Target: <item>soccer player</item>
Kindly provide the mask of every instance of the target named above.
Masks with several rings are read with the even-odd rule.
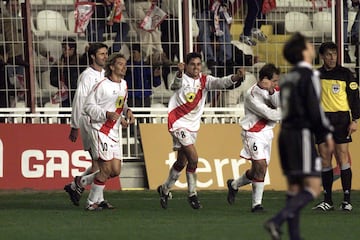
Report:
[[[313,133],[317,134],[323,138],[329,151],[333,150],[334,144],[331,132],[332,128],[321,107],[320,102],[320,87],[319,72],[313,70],[311,65],[315,56],[314,46],[307,41],[305,37],[299,33],[295,33],[284,45],[283,53],[286,60],[294,66],[291,70],[284,78],[280,80],[280,99],[282,115],[281,129],[279,135],[278,143],[282,170],[287,180],[287,194],[285,207],[267,221],[265,222],[264,226],[274,240],[281,239],[281,233],[280,229],[283,223],[287,221],[290,240],[300,239],[300,211],[311,201],[321,193],[321,159],[317,153]]]
[[[277,121],[281,120],[279,92],[278,86],[280,71],[274,64],[266,64],[260,69],[258,82],[249,89],[246,93],[244,101],[245,115],[241,121],[242,131],[243,148],[240,153],[241,157],[251,161],[251,168],[235,180],[231,179],[227,180],[228,192],[227,199],[229,204],[235,203],[235,197],[239,187],[252,183],[252,205],[251,212],[256,212],[263,211],[262,200],[264,188],[264,180],[268,165],[270,161],[271,151],[271,145],[273,137],[273,129]]]
[[[120,128],[127,128],[129,124],[133,124],[135,120],[134,115],[127,105],[127,84],[124,78],[126,71],[126,60],[124,56],[116,52],[110,56],[105,66],[105,79],[96,84],[86,99],[84,106],[84,111],[89,117],[91,121],[91,128],[89,134],[91,141],[90,146],[93,163],[100,171],[96,173],[94,179],[88,175],[81,178],[81,184],[84,186],[91,183],[91,189],[87,200],[87,204],[85,209],[90,211],[99,210],[106,208],[110,209],[115,208],[104,200],[103,193],[106,181],[111,178],[119,177],[121,169],[122,149],[119,145],[120,135]]]
[[[71,127],[69,138],[72,142],[76,142],[80,128],[83,147],[85,151],[90,151],[90,140],[88,136],[90,125],[89,117],[83,112],[83,107],[86,97],[89,95],[90,91],[94,85],[104,79],[105,72],[103,68],[108,57],[107,49],[108,49],[107,45],[100,43],[94,43],[89,46],[88,53],[90,65],[79,75],[77,87],[72,106]],[[64,190],[69,194],[70,198],[74,205],[79,206],[81,195],[84,190],[80,183],[81,176],[76,176],[72,183],[65,185]],[[93,169],[93,167],[89,167],[82,175],[83,176],[90,174],[98,169]]]
[[[188,186],[188,201],[193,209],[198,209],[202,207],[197,197],[196,184],[197,175],[196,171],[198,160],[198,155],[195,146],[198,131],[200,126],[200,122],[207,96],[208,91],[212,89],[223,89],[231,86],[239,81],[243,81],[244,70],[239,69],[236,74],[220,78],[206,75],[201,72],[202,68],[201,54],[194,52],[187,54],[185,61],[185,65],[182,63],[179,64],[175,79],[171,86],[174,93],[169,102],[168,109],[168,128],[173,140],[173,149],[178,152],[177,159],[171,168],[167,179],[162,185],[158,186],[157,190],[160,196],[160,203],[162,208],[166,209],[168,204],[169,192],[179,177],[182,170],[186,167],[186,175]]]
[[[360,105],[358,84],[350,70],[337,64],[337,45],[332,42],[326,42],[321,44],[319,50],[319,54],[323,61],[323,66],[319,69],[320,73],[320,81],[322,90],[321,103],[326,115],[334,127],[334,135],[335,147],[334,152],[328,152],[321,136],[316,136],[316,141],[320,154],[323,159],[322,164],[322,181],[324,192],[324,200],[313,208],[324,211],[329,211],[334,209],[332,197],[332,187],[334,178],[332,164],[332,157],[334,154],[337,164],[341,170],[340,174],[344,197],[339,209],[346,211],[351,211],[352,209],[350,194],[351,190],[352,174],[349,156],[349,143],[352,142],[351,134],[357,130],[357,122],[360,117]]]

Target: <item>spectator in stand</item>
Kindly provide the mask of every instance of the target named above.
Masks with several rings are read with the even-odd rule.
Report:
[[[7,61],[9,64],[14,65],[29,66],[23,59],[23,54],[24,50],[21,41],[23,41],[22,30],[22,23],[21,18],[19,18],[19,0],[6,0],[6,4],[7,5],[3,6],[3,1],[0,1],[0,15],[3,19],[3,24],[0,24],[0,32],[3,32],[6,44],[6,50],[8,58]]]
[[[345,32],[347,33],[348,32],[344,31],[344,60],[345,63],[352,62],[349,60],[350,58],[348,55],[348,44],[352,44],[355,45],[355,50],[356,66],[355,68],[356,76],[358,84],[360,83],[359,78],[359,70],[360,72],[359,65],[359,31],[360,11],[360,1],[358,0],[352,0],[352,5],[357,11],[355,19],[351,28],[350,42],[348,39],[347,34],[345,35]],[[345,8],[345,3],[344,5],[344,30],[348,29],[347,28],[348,11],[348,7]]]
[[[161,32],[158,27],[157,27],[151,31],[147,31],[139,27],[140,23],[144,20],[148,11],[152,6],[156,6],[158,2],[157,0],[151,0],[147,1],[141,0],[136,0],[132,1],[127,1],[127,6],[126,8],[130,17],[132,20],[134,29],[135,29],[139,37],[139,39],[142,44],[142,53],[144,58],[149,64],[154,65],[167,65],[167,66],[172,64],[164,52],[161,42]]]
[[[129,107],[150,107],[151,103],[152,87],[158,87],[161,83],[161,71],[159,67],[156,67],[153,71],[153,68],[145,65],[142,57],[141,48],[141,44],[133,44],[131,48],[131,53],[130,58],[127,62],[128,67],[125,78],[127,82],[128,88],[128,103]]]
[[[58,87],[59,90],[52,100],[53,103],[60,103],[60,107],[71,107],[72,102],[76,91],[77,86],[77,82],[80,71],[78,65],[80,64],[79,57],[77,51],[76,40],[72,38],[64,38],[62,42],[62,49],[63,53],[57,63],[54,64],[51,68],[50,77],[51,85]],[[61,119],[61,123],[66,123],[66,119]],[[60,112],[63,113],[70,113],[68,112]]]
[[[169,16],[160,24],[162,46],[164,51],[168,57],[172,60],[176,57],[179,58],[179,34],[178,27],[179,29],[178,8],[181,6],[178,6],[179,1],[169,0],[161,0],[161,7]]]
[[[175,63],[180,56],[179,31],[178,32],[179,26],[179,20],[178,11],[180,6],[178,1],[170,0],[161,0],[161,9],[169,15],[160,25],[161,35],[162,46],[165,53],[168,58]],[[171,70],[171,66],[163,66],[161,70],[162,70],[162,76],[166,89],[168,89],[168,85],[167,78]]]
[[[199,28],[199,41],[201,45],[201,50],[203,54],[208,67],[212,72],[213,75],[224,75],[220,73],[218,74],[214,72],[216,66],[223,66],[232,67],[233,63],[232,57],[232,52],[231,37],[229,25],[232,19],[228,13],[228,6],[227,8],[228,1],[224,0],[220,1],[215,1],[195,0],[194,5],[196,13],[196,18]],[[217,42],[219,46],[219,52],[214,50],[213,42],[212,38],[217,37]]]
[[[110,14],[113,9],[114,4],[114,0],[93,0],[96,4],[94,12],[87,27],[87,36],[89,43],[98,42],[104,42],[104,33],[116,33],[116,34],[112,48],[109,48],[109,55],[113,52],[119,52],[121,48],[121,43],[125,42],[129,31],[129,25],[125,22],[122,21],[118,22],[114,22],[109,19],[108,18]]]
[[[5,48],[2,46],[0,46],[0,108],[4,108],[11,107],[10,98],[11,100],[10,96],[14,96],[14,91],[10,91],[8,90],[14,87],[11,85],[6,77],[6,66],[6,57]],[[1,116],[0,121],[0,123],[5,122],[5,118]]]
[[[244,25],[243,31],[241,35],[240,36],[240,41],[250,46],[255,46],[256,42],[254,38],[262,42],[267,40],[267,37],[260,29],[265,19],[265,14],[262,13],[262,8],[264,0],[247,0],[247,12]]]

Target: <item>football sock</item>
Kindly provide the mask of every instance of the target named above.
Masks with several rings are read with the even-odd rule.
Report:
[[[233,181],[232,184],[231,184],[234,189],[237,189],[242,186],[246,185],[252,182],[247,176],[247,170],[245,173],[238,178]]]
[[[169,175],[167,179],[163,185],[163,191],[166,196],[169,192],[169,191],[173,186],[178,179],[180,175],[180,172],[175,169],[173,168],[175,167],[171,167],[170,172],[169,170]]]
[[[307,190],[303,190],[293,197],[286,202],[286,206],[276,215],[272,218],[272,220],[277,226],[281,226],[283,222],[290,218],[292,218],[297,214],[295,213],[299,213],[301,209],[307,205],[308,203],[314,199],[314,196]]]
[[[341,170],[341,180],[344,196],[344,201],[350,203],[350,194],[351,190],[352,176],[352,172],[351,168],[348,168],[344,170]]]
[[[322,175],[322,182],[324,190],[324,200],[325,202],[331,204],[329,205],[333,205],[332,196],[333,175],[333,170],[332,168],[329,170],[323,171],[321,175]]]
[[[88,174],[92,173],[92,166],[88,167],[80,176],[82,177],[83,176],[89,175]],[[74,191],[76,187],[74,179],[71,183],[71,187]]]
[[[264,188],[264,181],[257,181],[253,180],[252,185],[252,207],[253,207],[262,203],[263,194]]]
[[[83,187],[84,187],[93,183],[94,180],[97,173],[101,171],[99,170],[98,170],[94,172],[85,176],[82,176],[80,182],[80,186]]]
[[[290,238],[291,239],[300,239],[300,211],[298,210],[294,212],[293,217],[289,217],[287,220],[288,226],[288,230]],[[288,192],[286,202],[289,202],[294,196],[289,193]]]
[[[94,181],[91,185],[90,194],[89,192],[88,200],[88,204],[97,203],[98,203],[99,199],[103,196],[103,191],[105,187],[105,183],[94,179]]]
[[[187,181],[188,185],[188,190],[189,196],[192,196],[197,194],[196,190],[196,186],[197,174],[195,172],[191,172],[187,171],[186,174]]]

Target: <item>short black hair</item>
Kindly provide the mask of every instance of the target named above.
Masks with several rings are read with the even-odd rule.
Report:
[[[290,63],[294,65],[304,60],[303,54],[302,53],[307,47],[306,45],[307,41],[305,37],[306,36],[304,36],[298,32],[295,32],[285,44],[283,50],[283,54],[286,60]]]
[[[76,40],[75,39],[70,37],[65,37],[67,38],[64,38],[62,42],[62,46],[69,46],[70,48],[74,48],[74,51],[76,54],[77,48]]]
[[[280,68],[276,67],[274,64],[270,63],[269,63],[267,64],[266,64],[260,69],[259,74],[259,79],[262,80],[266,77],[270,80],[271,79],[272,79],[274,74],[279,75],[280,73]]]
[[[91,65],[93,62],[91,56],[92,55],[94,55],[95,56],[98,50],[102,48],[104,48],[108,49],[108,46],[106,44],[102,43],[94,43],[90,44],[87,54],[88,54],[89,62]]]
[[[336,50],[337,52],[337,44],[333,42],[325,42],[323,43],[322,43],[319,49],[319,54],[323,55],[324,54],[326,50],[330,49],[331,50]]]
[[[191,60],[195,58],[199,58],[201,61],[201,54],[197,52],[190,52],[192,53],[188,53],[186,56],[185,60],[185,64],[188,64]]]

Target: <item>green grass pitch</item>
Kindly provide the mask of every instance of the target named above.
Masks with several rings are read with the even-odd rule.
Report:
[[[80,207],[73,206],[65,192],[34,192],[30,191],[16,192],[0,191],[0,239],[25,240],[80,240],[84,239],[151,240],[161,240],[165,239],[176,240],[194,239],[205,240],[249,239],[256,240],[270,239],[263,227],[263,223],[284,205],[284,192],[265,191],[263,203],[266,212],[259,214],[250,213],[251,193],[247,191],[239,191],[235,204],[231,206],[226,201],[226,191],[199,191],[199,198],[203,206],[201,210],[193,210],[188,203],[185,191],[173,191],[173,199],[169,200],[169,208],[165,210],[160,207],[157,191],[105,191],[105,198],[116,206],[116,210],[106,210],[95,212],[88,212],[83,209],[88,192],[84,192]],[[353,211],[349,213],[338,210],[342,197],[342,192],[334,192],[334,198],[336,210],[331,212],[318,212],[310,209],[320,198],[307,206],[302,213],[301,222],[302,237],[307,240],[336,239],[358,240],[360,236],[360,219],[360,191],[353,191],[352,196]],[[284,233],[283,239],[288,239],[285,224],[282,229]]]

